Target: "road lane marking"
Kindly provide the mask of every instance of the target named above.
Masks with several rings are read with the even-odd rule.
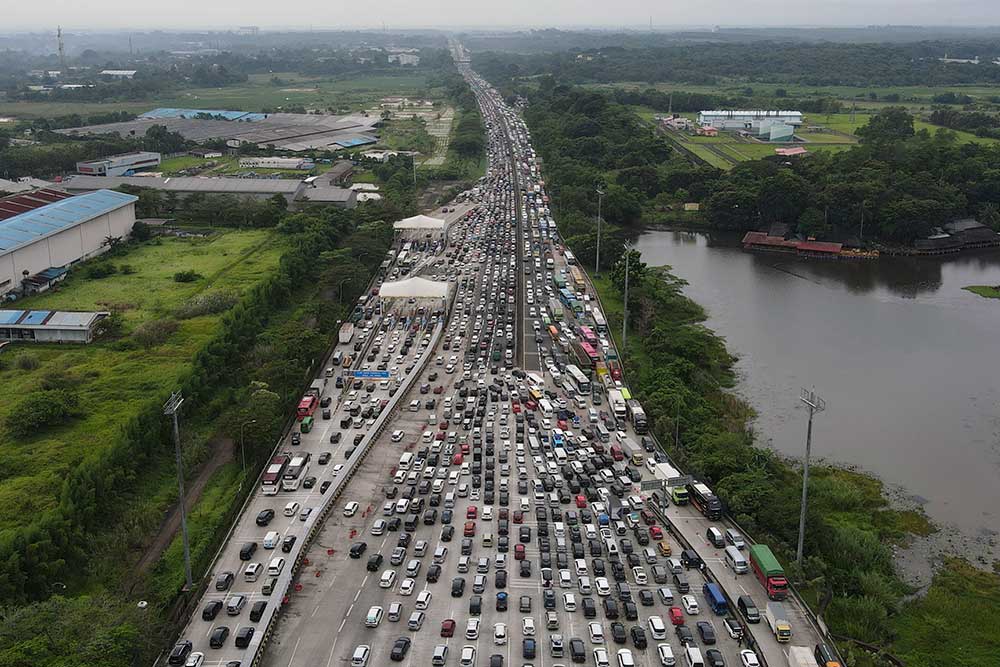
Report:
[[[290,667],[293,663],[295,655],[297,651],[297,649],[301,640],[301,635],[297,640],[295,644],[288,664],[289,666]]]

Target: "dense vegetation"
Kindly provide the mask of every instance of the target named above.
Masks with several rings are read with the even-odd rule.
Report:
[[[964,111],[947,107],[933,109],[929,117],[931,123],[952,129],[972,132],[981,137],[991,137],[1000,139],[1000,115],[977,111]]]

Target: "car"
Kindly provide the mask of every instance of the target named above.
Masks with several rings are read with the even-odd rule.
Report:
[[[682,595],[681,600],[682,604],[686,612],[690,615],[696,615],[700,613],[699,606],[696,599],[693,595]]]
[[[349,501],[345,506],[342,514],[346,517],[353,517],[358,511],[361,505],[356,501]],[[374,532],[374,526],[373,529]]]
[[[706,667],[725,667],[725,661],[721,652],[716,649],[708,649],[704,655]]]
[[[391,570],[384,570],[381,575],[379,582],[379,586],[386,589],[391,588],[395,581],[396,577],[395,571]]]
[[[467,645],[462,648],[459,665],[462,667],[474,667],[476,660],[476,646]]]
[[[256,525],[263,527],[268,525],[275,515],[275,511],[269,508],[261,511],[257,514],[256,519]]]
[[[359,559],[367,549],[367,542],[357,542],[352,544],[349,551],[350,558],[355,559]]]
[[[215,582],[215,589],[218,591],[226,591],[231,587],[236,575],[230,571],[223,571],[217,575]]]
[[[598,622],[592,622],[588,624],[591,644],[603,644],[605,640],[603,629],[602,625]]]
[[[209,644],[211,648],[216,649],[222,648],[230,633],[230,629],[226,626],[218,626],[212,630],[210,637]]]
[[[449,638],[454,636],[456,626],[456,622],[452,619],[445,619],[441,624],[440,636]]]
[[[670,620],[673,625],[678,626],[683,625],[685,620],[682,610],[678,607],[674,606],[669,608],[668,613]]]
[[[522,618],[522,632],[523,636],[535,636],[535,624],[533,618],[527,617]]]
[[[624,625],[619,622],[613,622],[611,625],[611,632],[612,638],[615,643],[622,644],[626,643],[627,637]]]
[[[460,577],[457,577],[452,580],[451,591],[451,597],[463,597],[466,583],[464,578]]]
[[[393,661],[400,662],[404,660],[409,650],[412,641],[406,637],[399,637],[394,643],[390,653],[390,659]]]
[[[467,621],[467,624],[465,635],[466,639],[471,640],[475,640],[479,638],[480,627],[481,623],[479,618],[472,618]]]
[[[760,662],[758,657],[754,651],[747,649],[740,651],[740,660],[743,667],[760,667]]]
[[[617,659],[619,667],[635,667],[635,661],[632,652],[626,648],[622,648],[617,653]]]
[[[507,627],[505,623],[499,622],[494,625],[494,645],[504,645],[507,641]]]
[[[326,451],[320,454],[317,460],[319,465],[324,465],[328,464],[331,459],[332,455],[330,452]]]
[[[385,520],[379,519],[374,521],[370,530],[370,533],[374,536],[383,536],[388,528],[388,524]],[[345,509],[345,514],[349,510]]]
[[[414,579],[407,577],[402,580],[399,587],[399,594],[404,596],[408,596],[412,595],[415,589],[416,584]]]
[[[730,637],[734,639],[740,639],[744,634],[744,627],[740,621],[733,617],[728,617],[723,620],[723,625]]]
[[[691,630],[684,624],[675,626],[675,634],[677,635],[678,639],[682,645],[694,645],[694,636]]]
[[[190,654],[186,662],[185,663],[185,667],[202,667],[205,659],[204,653],[200,652],[195,652]]]
[[[699,634],[704,644],[711,645],[716,643],[716,636],[714,630],[714,626],[708,621],[698,621],[696,625]]]
[[[323,494],[328,490],[332,483],[332,482],[328,480],[323,482],[322,482],[320,486],[320,493]]]

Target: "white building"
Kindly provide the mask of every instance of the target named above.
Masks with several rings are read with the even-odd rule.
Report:
[[[21,310],[0,310],[0,341],[24,342],[71,343],[87,343],[92,342],[96,324],[110,315],[108,312],[76,312]]]
[[[156,152],[139,151],[135,152],[111,156],[101,159],[76,163],[76,168],[78,173],[86,175],[111,177],[132,175],[134,172],[159,166],[161,162],[161,154]]]
[[[125,238],[130,234],[135,220],[135,196],[110,190],[100,190],[69,197],[36,207],[0,220],[0,295],[32,285],[38,290],[49,284],[49,280],[37,280],[37,276],[52,276],[54,280],[63,268],[76,262],[102,253],[107,247],[105,241],[108,237]],[[12,199],[0,200],[0,207]]]
[[[293,157],[248,157],[239,159],[239,167],[249,169],[257,168],[280,169],[307,170],[313,169],[315,165],[311,160]]]
[[[697,121],[699,125],[706,125],[715,127],[721,130],[736,130],[749,129],[749,124],[755,121],[766,120],[772,120],[779,121],[788,125],[797,126],[802,125],[802,112],[789,110],[708,110],[699,112]]]
[[[125,79],[132,79],[138,71],[134,70],[119,70],[105,69],[100,72],[100,75],[114,78]]]

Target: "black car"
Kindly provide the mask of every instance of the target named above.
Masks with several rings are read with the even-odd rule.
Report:
[[[639,649],[645,649],[648,645],[644,629],[639,626],[633,626],[630,632],[634,646]]]
[[[302,483],[303,488],[309,489],[314,487],[316,483],[317,479],[315,476],[307,476]]]
[[[630,621],[634,621],[638,620],[637,606],[631,601],[625,601],[622,605],[623,607],[625,618]]]
[[[705,656],[707,667],[725,667],[724,657],[720,651],[716,649],[709,649],[705,652]]]
[[[328,490],[332,483],[332,482],[328,480],[321,483],[320,488],[320,493],[323,494]]]
[[[712,645],[716,643],[716,636],[712,624],[708,621],[698,621],[696,625],[700,636],[703,642],[708,645]]]
[[[596,605],[591,597],[584,597],[581,601],[582,608],[585,618],[596,618]]]
[[[675,627],[675,632],[679,640],[682,645],[694,645],[694,636],[690,629],[685,625],[682,624]]]
[[[531,561],[527,560],[521,560],[520,563],[520,576],[527,578],[531,576],[532,570]]]
[[[329,440],[331,444],[338,444],[342,437],[342,432],[338,431],[331,435]]]
[[[371,572],[377,571],[381,565],[383,561],[383,557],[381,553],[376,553],[369,557],[367,562],[366,569]]]
[[[235,642],[236,648],[247,648],[254,634],[255,630],[254,626],[244,626],[239,628],[236,634]]]
[[[293,535],[289,535],[284,538],[282,542],[281,551],[285,553],[290,553],[296,542],[297,538]]]
[[[267,606],[267,602],[262,600],[254,603],[251,609],[250,614],[250,619],[252,622],[256,622],[260,621]]]
[[[205,606],[202,611],[202,619],[206,621],[211,621],[215,619],[219,612],[223,607],[223,602],[219,600],[210,600]]]
[[[332,454],[329,452],[322,452],[319,456],[317,460],[319,465],[326,465],[331,460]]]
[[[642,606],[652,606],[656,603],[653,595],[651,591],[647,589],[641,589],[638,593],[639,600]]]
[[[442,527],[441,536],[441,541],[445,542],[449,542],[452,540],[454,533],[454,525],[446,525]]]
[[[218,591],[224,591],[230,588],[235,578],[234,572],[229,571],[225,571],[217,575],[215,582],[215,589]]]
[[[611,625],[611,630],[612,638],[615,643],[622,644],[626,643],[627,637],[624,625],[619,622],[613,622]]]
[[[230,633],[230,629],[226,626],[218,626],[211,632],[209,644],[212,649],[219,649],[223,647]]]
[[[452,580],[451,591],[451,597],[463,597],[466,583],[464,578],[460,577],[457,577]]]
[[[349,552],[349,554],[352,559],[359,559],[367,549],[367,542],[358,542],[351,545]]]
[[[276,512],[272,509],[266,509],[259,512],[256,518],[256,524],[262,527],[267,526],[274,517]]]
[[[499,589],[506,588],[507,584],[507,572],[504,570],[497,570],[495,574],[495,587]]]
[[[431,583],[437,582],[439,580],[441,572],[441,566],[437,564],[432,564],[428,569],[426,575],[426,580]]]
[[[504,657],[500,654],[493,654],[490,658],[489,663],[489,667],[504,667]]]
[[[240,552],[240,560],[247,561],[251,560],[252,556],[256,552],[257,548],[257,542],[247,542],[242,545]]]
[[[617,603],[612,598],[604,598],[602,602],[605,614],[608,619],[617,619],[619,616],[619,611]]]
[[[411,644],[411,640],[406,637],[400,637],[395,641],[390,654],[390,659],[393,661],[400,662],[404,660]]]
[[[168,665],[184,665],[188,656],[192,651],[193,645],[191,641],[186,639],[184,640],[179,640],[172,649],[168,657]]]
[[[569,644],[571,659],[573,663],[584,663],[586,659],[586,653],[583,641],[579,638],[571,638]]]

